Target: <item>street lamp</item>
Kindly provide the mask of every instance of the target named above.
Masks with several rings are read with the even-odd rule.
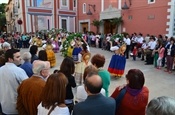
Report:
[[[125,0],[124,5],[122,8],[124,10],[130,9],[129,8],[130,5],[131,7],[131,0],[129,0],[129,6],[127,5],[126,0]]]
[[[96,9],[95,11],[95,5],[88,4],[89,6],[89,12],[88,10],[87,15],[92,15],[92,13],[90,9],[91,6],[92,8],[94,11],[95,13]]]

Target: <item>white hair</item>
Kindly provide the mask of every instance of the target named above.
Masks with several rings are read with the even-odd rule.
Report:
[[[3,48],[10,48],[11,46],[8,42],[4,42],[2,45]]]
[[[155,98],[150,101],[147,107],[146,111],[146,115],[175,115],[175,99],[170,97],[163,96],[161,97]]]
[[[34,74],[40,74],[40,72],[44,69],[49,69],[50,67],[50,62],[46,61],[35,60],[33,63],[33,65],[32,70]]]
[[[30,61],[31,59],[31,53],[29,52],[24,52],[22,56],[22,59],[25,61]]]

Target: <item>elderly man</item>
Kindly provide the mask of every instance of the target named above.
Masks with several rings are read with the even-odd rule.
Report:
[[[29,78],[30,77],[33,75],[31,60],[31,56],[30,52],[24,52],[22,56],[22,58],[24,61],[24,62],[20,67],[25,71]]]
[[[18,114],[17,109],[16,111],[16,107],[17,89],[18,87],[22,81],[28,78],[28,77],[24,70],[16,66],[19,65],[21,62],[20,51],[16,49],[10,49],[6,51],[5,56],[6,61],[5,65],[0,68],[0,103],[2,107],[2,112],[5,114],[9,114],[7,115],[14,114]]]
[[[73,115],[115,115],[115,109],[116,103],[115,105],[115,100],[109,97],[107,97],[103,96],[100,92],[102,87],[102,80],[100,76],[95,73],[90,73],[89,76],[88,74],[84,83],[85,85],[85,89],[88,95],[87,99],[83,102],[81,102],[75,105],[73,111]]]
[[[21,85],[19,86],[18,90],[17,105],[17,109],[20,115],[37,115],[37,107],[38,105],[41,101],[41,97],[40,97],[42,90],[45,85],[45,82],[47,78],[49,75],[50,63],[48,61],[44,61],[36,60],[33,63],[33,67],[32,69],[34,74],[33,75],[33,76],[28,79],[23,81]]]
[[[4,42],[2,45],[3,50],[6,51],[9,49],[11,49],[11,45],[7,42]]]

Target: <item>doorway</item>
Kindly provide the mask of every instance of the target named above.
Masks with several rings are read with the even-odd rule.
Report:
[[[107,20],[104,20],[104,33],[107,34],[111,33],[111,34],[115,33],[116,27],[112,26],[109,19],[105,19]]]
[[[84,22],[82,23],[81,24],[81,29],[83,33],[86,33],[88,30],[88,22]]]

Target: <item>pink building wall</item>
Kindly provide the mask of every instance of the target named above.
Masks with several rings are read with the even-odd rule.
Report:
[[[130,33],[130,34],[135,32],[138,33],[140,32],[144,34],[143,35],[149,34],[154,35],[163,34],[167,34],[166,28],[167,28],[166,22],[170,21],[167,18],[168,13],[167,10],[169,8],[168,3],[171,0],[156,0],[156,2],[151,4],[148,4],[148,1],[145,0],[145,1],[132,0],[132,4],[128,10],[122,10],[122,14],[124,22],[123,27],[126,32]],[[129,19],[129,16],[132,16],[132,19]],[[126,4],[129,6],[129,3]]]
[[[156,0],[155,3],[149,4],[148,5],[148,0],[131,0],[131,6],[129,6],[129,0],[126,0],[127,4],[130,8],[127,10],[122,10],[122,14],[121,15],[123,19],[124,22],[122,26],[121,31],[124,31],[129,33],[130,34],[135,33],[133,32],[139,33],[139,32],[143,33],[143,35],[149,34],[154,35],[163,34],[167,34],[166,27],[167,29],[167,22],[170,20],[166,18],[169,14],[167,11],[169,7],[168,4],[171,0]],[[78,4],[77,9],[78,7],[77,18],[78,21],[82,20],[86,20],[89,19],[91,24],[94,19],[100,19],[101,7],[101,1],[103,0],[79,0],[77,4]],[[114,7],[117,8],[118,8],[118,1],[120,0],[104,0],[104,10],[108,8],[110,4]],[[96,6],[96,10],[94,13],[93,10],[90,6],[90,9],[93,14],[89,16],[87,14],[83,14],[83,3],[86,3],[86,11],[87,13],[89,9],[88,4],[95,4]],[[92,31],[96,32],[96,28],[94,26],[90,25],[90,31]],[[125,5],[124,4],[124,0],[122,0],[121,6]],[[78,26],[76,30],[80,30]]]

